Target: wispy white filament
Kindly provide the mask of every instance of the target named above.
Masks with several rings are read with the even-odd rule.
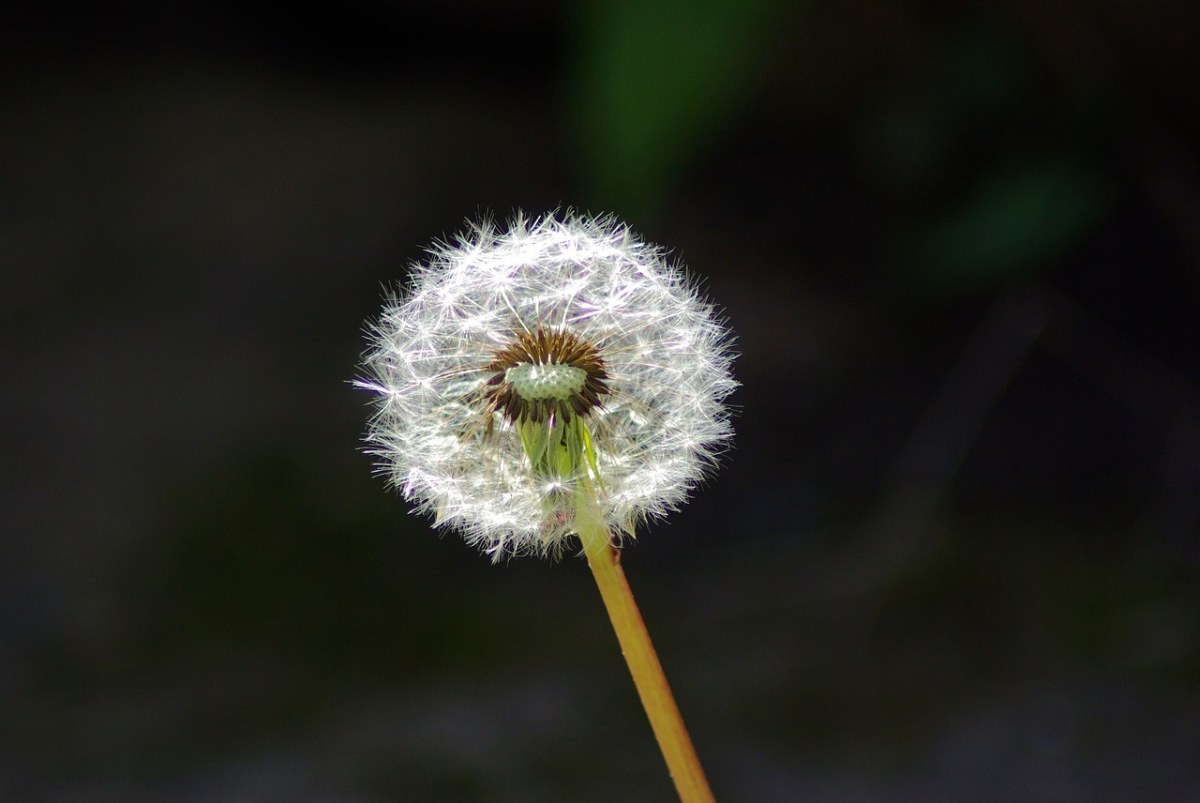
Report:
[[[364,362],[368,377],[356,383],[380,394],[365,440],[392,483],[423,512],[433,513],[436,525],[454,528],[493,556],[555,550],[573,531],[572,493],[531,471],[515,427],[483,404],[483,384],[495,373],[483,370],[517,333],[546,329],[569,330],[597,349],[605,363],[611,392],[586,418],[595,446],[600,482],[592,483],[606,524],[613,533],[631,534],[638,521],[674,510],[702,477],[732,434],[725,400],[736,385],[731,375],[730,333],[680,268],[668,262],[662,249],[645,243],[616,220],[567,214],[531,219],[518,215],[506,232],[486,223],[469,227],[455,242],[435,244],[425,261],[412,266],[408,286],[388,299],[382,315],[370,325],[370,347]]]

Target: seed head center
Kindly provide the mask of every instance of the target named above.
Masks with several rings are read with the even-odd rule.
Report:
[[[602,399],[611,393],[605,362],[598,349],[578,335],[564,329],[549,329],[540,326],[532,330],[522,327],[509,344],[493,353],[493,360],[481,369],[491,375],[484,383],[483,400],[490,412],[498,413],[515,425],[521,422],[565,422],[576,416],[586,416],[602,404]]]
[[[588,374],[584,369],[565,364],[536,364],[522,363],[508,369],[505,373],[505,380],[517,395],[528,401],[548,399],[565,400],[579,393],[583,390]]]

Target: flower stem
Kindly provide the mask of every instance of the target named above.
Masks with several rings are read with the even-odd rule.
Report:
[[[639,610],[620,564],[619,552],[611,545],[609,535],[600,527],[597,533],[580,533],[588,563],[594,576],[641,700],[682,803],[700,803],[713,801],[713,797]]]

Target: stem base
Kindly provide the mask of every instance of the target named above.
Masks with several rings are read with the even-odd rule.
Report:
[[[605,531],[583,539],[585,555],[598,587],[641,700],[677,791],[683,803],[711,803],[714,799],[636,603],[621,566],[619,553],[612,545]]]

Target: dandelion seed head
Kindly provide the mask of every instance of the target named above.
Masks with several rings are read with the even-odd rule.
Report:
[[[613,218],[565,214],[531,218],[518,215],[504,232],[487,222],[467,227],[454,241],[433,245],[426,259],[412,266],[408,285],[388,298],[382,313],[370,326],[364,378],[355,384],[378,395],[365,441],[389,481],[437,526],[454,529],[497,559],[513,554],[557,552],[574,531],[575,489],[586,482],[611,533],[630,535],[641,521],[674,511],[712,466],[732,435],[725,400],[733,389],[729,332],[682,269]]]

